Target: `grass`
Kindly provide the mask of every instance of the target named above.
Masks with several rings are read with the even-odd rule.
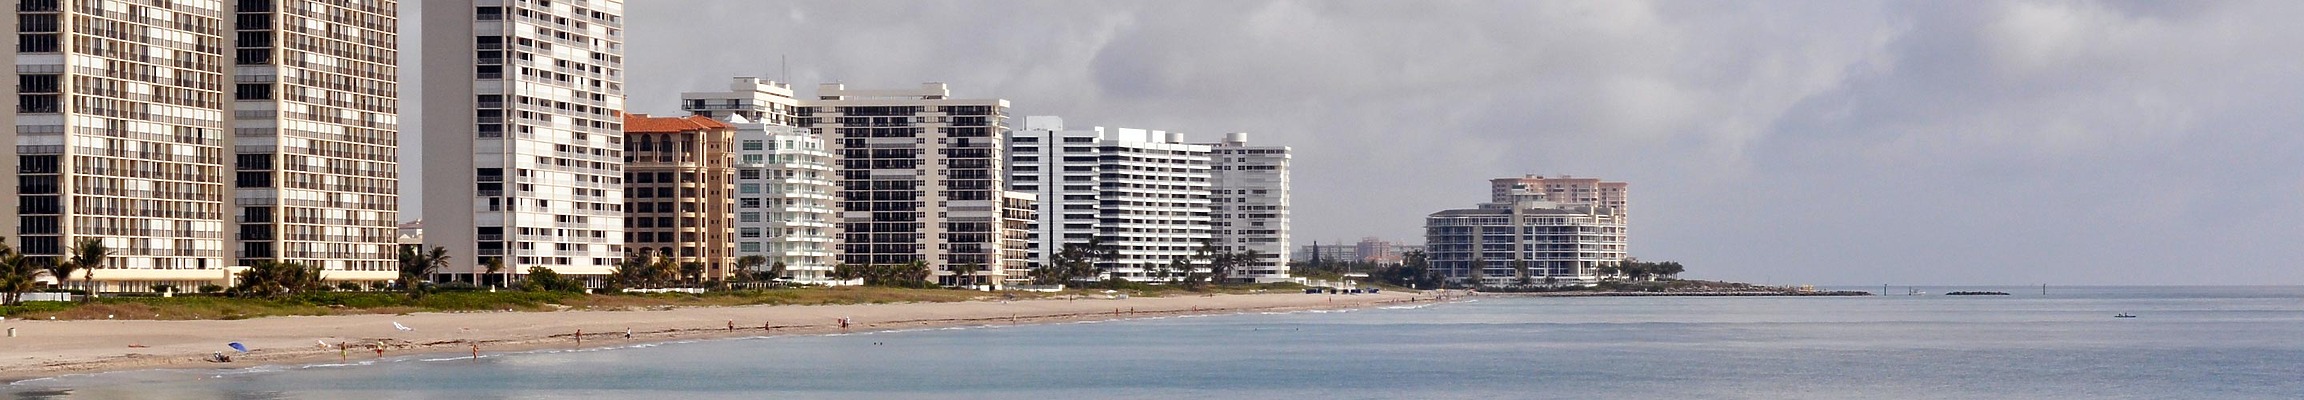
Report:
[[[192,295],[165,297],[102,296],[92,303],[30,302],[20,306],[0,306],[0,315],[10,318],[80,320],[119,319],[160,320],[226,320],[264,317],[476,311],[553,311],[565,309],[630,310],[682,307],[867,304],[946,302],[1000,299],[1010,295],[1023,299],[1081,295],[1101,295],[1105,288],[1074,289],[1056,293],[1026,292],[988,292],[946,289],[924,289],[848,286],[711,292],[703,294],[669,293],[647,294],[584,294],[563,292],[463,291],[431,293],[417,300],[396,292],[334,292],[312,293],[269,299]],[[1134,296],[1169,296],[1225,293],[1300,292],[1302,285],[1281,284],[1209,286],[1195,292],[1176,285],[1127,284],[1116,290]]]

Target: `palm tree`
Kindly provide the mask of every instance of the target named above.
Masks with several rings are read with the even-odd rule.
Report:
[[[649,278],[654,283],[652,287],[663,287],[672,285],[680,280],[680,263],[672,256],[672,252],[667,247],[658,257],[654,258],[650,270],[652,274]]]
[[[435,246],[428,250],[421,250],[417,247],[402,247],[399,257],[400,280],[402,284],[412,298],[422,298],[422,283],[441,269],[448,266],[450,256],[443,247]]]
[[[505,271],[505,267],[501,257],[488,257],[484,264],[485,272],[490,275],[493,276]],[[508,283],[508,279],[500,279],[497,285]]]
[[[699,262],[684,262],[679,264],[679,270],[682,276],[688,280],[689,286],[693,287],[699,285],[706,269],[704,264]]]
[[[97,296],[97,290],[93,283],[94,270],[101,268],[113,251],[109,248],[98,238],[84,238],[74,243],[69,250],[69,263],[83,269],[83,286],[87,291],[87,295],[83,297],[83,302],[89,301]],[[61,282],[69,277],[61,275],[56,278]]]
[[[778,261],[773,263],[766,272],[767,279],[772,280],[785,277],[788,272],[788,265],[782,261]]]
[[[735,261],[735,266],[743,272],[735,275],[739,277],[749,277],[753,276],[757,269],[767,263],[767,257],[756,255],[748,255],[739,257]]]
[[[307,266],[291,262],[261,261],[240,273],[240,285],[234,289],[241,294],[271,298],[313,290],[321,285],[322,280],[320,268]]]
[[[35,276],[40,269],[32,260],[17,252],[11,247],[0,241],[0,304],[13,305],[21,303],[21,293],[36,290]]]

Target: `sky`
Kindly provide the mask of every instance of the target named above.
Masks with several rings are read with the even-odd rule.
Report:
[[[1777,284],[1902,285],[2304,284],[2304,45],[2304,2],[2014,1],[1416,1],[999,1],[969,2],[628,0],[626,101],[631,112],[677,115],[679,92],[722,90],[730,76],[757,76],[793,82],[804,97],[828,81],[859,88],[912,88],[922,82],[946,82],[956,98],[1007,98],[1013,115],[1057,115],[1070,124],[1179,131],[1194,141],[1214,141],[1226,132],[1250,132],[1250,142],[1293,146],[1293,235],[1298,244],[1378,238],[1421,244],[1424,215],[1486,201],[1486,179],[1533,174],[1597,177],[1631,183],[1632,255],[1687,264],[1687,277]],[[404,220],[419,217],[420,115],[403,116]],[[419,37],[418,1],[403,1],[403,40]],[[404,112],[416,113],[422,93],[409,93]],[[422,47],[408,42],[403,57],[420,57]]]

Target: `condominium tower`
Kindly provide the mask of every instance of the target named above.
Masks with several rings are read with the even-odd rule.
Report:
[[[1522,184],[1509,189],[1505,201],[1486,203],[1477,208],[1439,211],[1426,217],[1427,252],[1430,265],[1453,282],[1483,285],[1591,285],[1606,277],[1600,267],[1621,262],[1628,254],[1628,239],[1625,216],[1619,209],[1591,202],[1562,202],[1550,200],[1549,189]]]
[[[1029,116],[1023,129],[1010,136],[1011,188],[1039,195],[1039,216],[1031,233],[1031,258],[1041,265],[1052,265],[1064,245],[1099,241],[1117,255],[1111,260],[1099,260],[1099,269],[1110,273],[1105,277],[1144,281],[1165,281],[1206,266],[1206,260],[1195,257],[1212,241],[1210,209],[1210,145],[1184,143],[1181,133],[1137,129],[1093,127],[1067,130],[1059,117]],[[1179,259],[1185,263],[1184,269],[1171,268]]]
[[[99,291],[144,291],[155,285],[190,286],[230,283],[230,265],[269,261],[290,261],[325,267],[330,280],[390,279],[390,226],[396,222],[396,170],[395,2],[309,2],[152,0],[139,2],[26,0],[9,9],[17,24],[17,49],[8,55],[18,74],[6,145],[0,156],[16,169],[5,188],[14,246],[42,261],[64,255],[74,242],[95,239],[112,249],[112,257],[93,271]]]
[[[1009,277],[1010,254],[1006,251],[1005,206],[1012,198],[1005,191],[1005,145],[1008,101],[999,99],[953,99],[944,83],[930,83],[911,90],[858,90],[837,83],[820,85],[815,99],[805,103],[799,114],[800,125],[823,131],[840,159],[842,262],[848,264],[902,264],[922,262],[930,266],[932,281],[945,286],[999,286],[1025,277]]]
[[[759,266],[763,271],[781,263],[785,268],[782,277],[801,284],[840,284],[846,282],[832,279],[833,267],[839,263],[837,249],[840,215],[833,155],[824,139],[809,129],[749,121],[741,115],[730,115],[729,119],[737,127],[736,256],[763,256],[765,265]]]
[[[447,248],[452,265],[444,273],[448,279],[466,279],[479,272],[486,259],[502,258],[505,269],[521,273],[532,267],[544,267],[597,284],[623,257],[623,51],[622,0],[463,0],[424,3],[425,152],[424,216],[427,244]]]
[[[642,114],[626,114],[624,156],[624,247],[635,255],[648,254],[684,267],[693,264],[704,279],[723,279],[733,272],[735,245],[734,209],[735,205],[735,126],[703,116],[653,117]]]
[[[321,267],[329,279],[376,281],[397,279],[396,244],[398,217],[397,141],[398,45],[396,1],[239,1],[235,21],[237,33],[233,135],[235,182],[234,215],[238,225],[238,265],[250,266],[262,261],[292,262]]]
[[[1229,133],[1223,141],[1212,146],[1213,235],[1221,251],[1232,253],[1254,252],[1258,257],[1244,264],[1234,276],[1261,282],[1284,280],[1288,278],[1290,231],[1290,172],[1291,149],[1286,146],[1250,145],[1246,133]]]

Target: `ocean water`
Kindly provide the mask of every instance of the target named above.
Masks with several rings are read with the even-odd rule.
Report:
[[[0,387],[0,393],[17,398],[282,399],[391,398],[573,399],[578,398],[1100,399],[1275,398],[1336,399],[1466,398],[1652,399],[2304,399],[2304,287],[2131,287],[2021,288],[1921,288],[1932,295],[1904,296],[1904,287],[1892,287],[1892,296],[1817,298],[1482,298],[1458,303],[1328,312],[1261,313],[1098,322],[701,341],[631,347],[489,355],[477,360],[451,356],[397,358],[347,365],[281,366],[234,370],[125,372],[34,380]],[[2000,290],[2014,296],[1941,296],[1951,290]]]

